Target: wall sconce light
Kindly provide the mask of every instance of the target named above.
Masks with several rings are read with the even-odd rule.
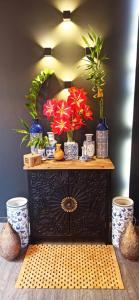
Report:
[[[67,89],[71,87],[72,85],[72,81],[64,81],[64,88]]]
[[[71,13],[68,9],[68,11],[63,11],[63,21],[70,21],[71,19]]]
[[[91,53],[90,48],[88,47],[86,47],[85,50],[85,56],[92,54]],[[92,47],[91,47],[92,50],[94,48]]]
[[[52,48],[44,48],[44,56],[52,56]]]

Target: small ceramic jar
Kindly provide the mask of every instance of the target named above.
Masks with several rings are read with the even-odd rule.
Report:
[[[64,153],[62,149],[61,148],[61,144],[56,144],[56,149],[54,153],[54,159],[57,160],[63,160],[64,156]]]

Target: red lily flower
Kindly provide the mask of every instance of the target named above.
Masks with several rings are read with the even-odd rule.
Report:
[[[68,90],[70,94],[73,94],[77,92],[79,90],[77,88],[73,86],[74,87],[70,87]]]
[[[56,117],[51,125],[52,131],[56,134],[60,135],[62,133],[66,131],[70,131],[71,130],[71,126],[69,120],[69,119],[62,117],[64,118],[58,119]]]
[[[73,130],[80,129],[84,124],[81,117],[78,115],[74,115],[76,116],[73,116],[70,122],[71,124],[71,130]]]
[[[86,119],[91,120],[93,119],[92,114],[92,112],[89,106],[87,105],[85,105],[83,111],[83,112],[84,119],[88,120]]]
[[[49,100],[51,99],[47,100],[47,101],[43,106],[43,114],[49,118],[54,116],[56,106],[57,100],[55,99]]]
[[[69,106],[65,100],[61,100],[57,102],[57,104],[55,112],[55,116],[61,118],[61,117],[65,117],[69,118],[71,114],[71,110],[72,111],[70,106]]]
[[[83,106],[86,102],[86,94],[83,89],[77,89],[73,87],[74,88],[68,89],[70,90],[70,94],[67,101],[69,106],[73,106],[74,108],[74,106],[78,108],[82,107],[82,104]]]

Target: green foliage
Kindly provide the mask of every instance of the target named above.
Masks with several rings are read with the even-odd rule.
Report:
[[[30,138],[29,127],[28,123],[24,120],[22,119],[20,119],[20,123],[22,124],[23,129],[15,129],[16,132],[22,135],[23,135],[21,139],[21,145],[24,144],[28,144]]]
[[[90,52],[85,59],[86,65],[85,69],[87,70],[88,74],[87,80],[90,80],[92,84],[93,96],[93,97],[98,99],[100,104],[100,117],[103,117],[103,93],[106,82],[106,73],[104,68],[104,64],[107,60],[108,58],[102,54],[103,45],[103,41],[102,37],[97,35],[90,26],[90,32],[88,32],[88,37],[82,36],[82,38],[84,41],[87,47],[89,48]]]
[[[26,96],[27,101],[25,105],[32,119],[36,119],[38,116],[36,104],[38,93],[39,95],[39,91],[42,85],[48,78],[50,76],[54,73],[53,71],[48,69],[43,69],[32,81],[31,86]],[[28,146],[30,138],[30,134],[29,131],[30,127],[28,123],[24,120],[21,117],[20,121],[21,125],[23,128],[19,129],[15,129],[16,132],[22,135],[21,141],[21,145],[24,144],[25,144]]]
[[[35,137],[34,137],[28,142],[27,146],[32,147],[30,146],[34,146],[36,148],[44,149],[48,144],[49,146],[49,140],[47,136],[42,137],[42,138],[37,136]]]
[[[33,119],[37,118],[38,117],[36,105],[37,96],[38,96],[40,89],[43,83],[47,80],[49,76],[53,74],[53,71],[48,69],[45,69],[42,71],[32,80],[30,89],[29,90],[26,96],[26,98],[28,101],[25,105],[29,112],[29,113]]]

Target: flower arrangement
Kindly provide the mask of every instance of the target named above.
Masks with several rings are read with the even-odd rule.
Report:
[[[74,130],[80,129],[81,127],[85,125],[85,121],[87,120],[91,120],[93,119],[92,114],[92,112],[90,108],[87,104],[87,98],[85,90],[82,88],[80,89],[76,87],[72,87],[68,89],[69,93],[67,100],[63,100],[51,99],[47,100],[43,107],[43,113],[47,118],[52,120],[51,124],[52,132],[59,135],[66,131],[67,133],[68,142],[73,141],[73,134]]]

